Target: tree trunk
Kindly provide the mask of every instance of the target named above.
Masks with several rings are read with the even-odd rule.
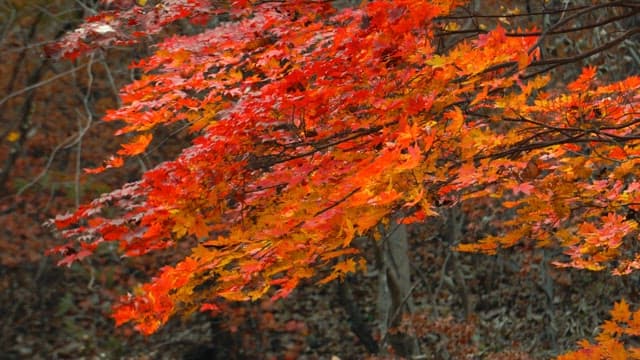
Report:
[[[406,225],[394,223],[388,227],[381,230],[382,240],[377,244],[378,290],[377,309],[380,331],[382,335],[382,346],[383,352],[387,344],[391,345],[396,354],[408,358],[419,354],[420,350],[418,340],[414,337],[404,333],[389,331],[401,324],[405,314],[411,314],[413,310],[413,302],[411,297],[412,287],[410,276],[410,260],[408,256],[408,237]]]

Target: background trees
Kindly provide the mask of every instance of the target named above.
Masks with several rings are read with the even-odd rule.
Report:
[[[560,38],[571,42],[570,28],[592,31],[594,27],[617,26],[638,12],[632,3],[621,2],[591,7],[532,9],[525,2],[498,15],[475,16],[484,3],[454,11],[454,4],[372,2],[361,10],[349,10],[333,16],[334,8],[326,3],[259,4],[249,8],[213,8],[194,2],[121,6],[119,15],[99,15],[49,51],[75,57],[77,51],[140,40],[140,31],[156,32],[169,23],[195,14],[196,25],[223,20],[223,25],[196,37],[169,38],[152,57],[137,64],[147,75],[124,91],[125,106],[108,117],[127,120],[127,131],[142,131],[116,155],[140,155],[153,139],[149,130],[159,124],[183,121],[202,136],[176,160],[148,172],[143,179],[57,220],[60,228],[79,222],[80,228],[66,231],[65,237],[83,236],[79,249],[66,245],[57,249],[71,262],[91,253],[97,242],[116,240],[129,256],[173,245],[175,240],[196,250],[176,266],[163,269],[160,276],[117,309],[118,321],[137,320],[140,331],[151,332],[177,310],[218,309],[215,294],[235,301],[256,298],[277,287],[276,297],[287,295],[300,281],[313,275],[312,263],[323,263],[334,270],[320,277],[328,280],[343,277],[364,265],[352,256],[366,257],[372,245],[378,268],[378,341],[407,354],[420,352],[427,335],[448,322],[419,322],[428,330],[415,336],[393,338],[386,329],[397,326],[403,312],[411,312],[421,269],[413,269],[414,284],[408,274],[409,239],[402,235],[403,223],[429,220],[428,238],[443,241],[442,246],[495,253],[501,247],[551,246],[536,262],[547,299],[545,342],[557,343],[554,285],[546,267],[559,245],[572,249],[569,266],[600,269],[616,258],[615,270],[622,273],[635,267],[632,237],[636,221],[627,217],[633,207],[633,109],[637,100],[637,78],[608,87],[597,82],[594,69],[586,68],[564,96],[543,87],[554,80],[535,76],[622,44],[636,34],[632,23],[620,37],[603,35],[585,52],[556,54],[538,44]],[[453,270],[454,280],[450,286],[469,316],[483,307],[469,293],[457,255],[447,250],[429,309],[439,302],[447,268]],[[518,27],[543,20],[543,27],[525,34]],[[378,243],[354,247],[363,236],[377,238]],[[462,238],[485,237],[480,243],[460,245]],[[354,327],[363,344],[368,342],[363,326]],[[119,167],[121,159],[113,156],[103,167]],[[616,67],[634,62],[632,54]],[[422,274],[422,286],[429,290],[429,280]],[[474,35],[474,42],[461,43],[462,38]],[[355,325],[358,309],[349,311]],[[86,227],[80,218],[93,217]],[[627,262],[618,257],[629,253]]]
[[[99,121],[106,109],[116,107],[118,103],[117,90],[136,75],[126,67],[131,60],[144,54],[145,46],[116,49],[74,61],[58,61],[45,56],[43,48],[77,26],[98,8],[96,2],[56,1],[0,1],[0,255],[2,328],[6,335],[0,341],[3,356],[20,358],[41,356],[46,358],[95,353],[109,344],[118,344],[100,329],[111,322],[104,316],[102,307],[115,295],[104,284],[126,284],[129,270],[122,271],[111,267],[116,262],[108,257],[90,260],[68,272],[60,271],[44,254],[46,250],[59,243],[42,224],[48,219],[140,175],[145,167],[150,167],[165,156],[177,151],[173,144],[181,142],[182,134],[178,133],[163,147],[119,171],[88,177],[81,168],[97,166],[110,153],[118,150],[119,140],[101,135],[117,130],[117,125]],[[73,286],[63,287],[64,282]]]

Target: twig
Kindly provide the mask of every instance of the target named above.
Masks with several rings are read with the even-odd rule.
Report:
[[[69,70],[55,75],[50,78],[41,81],[34,84],[21,89],[7,95],[0,100],[0,105],[4,104],[4,103],[13,98],[21,95],[39,87],[46,85],[58,79],[73,73],[76,71],[85,67],[89,64],[85,63],[77,66]]]
[[[418,282],[415,282],[404,297],[394,313],[390,319],[389,323],[391,324],[397,320],[408,300],[412,295],[413,291],[417,288]],[[389,333],[388,330],[387,330],[381,339],[380,343],[383,344],[385,343]]]

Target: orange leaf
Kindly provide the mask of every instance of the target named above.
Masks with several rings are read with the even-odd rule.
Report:
[[[609,157],[615,160],[622,160],[627,159],[628,156],[624,149],[620,147],[616,147],[610,151],[608,155],[608,157]]]
[[[631,314],[628,305],[624,299],[623,298],[620,302],[616,303],[611,311],[611,315],[613,320],[619,322],[625,322],[629,321]]]
[[[567,86],[568,89],[575,92],[585,91],[589,88],[596,74],[596,67],[589,66],[584,68],[583,69],[581,75],[574,81]]]
[[[125,155],[132,156],[137,155],[144,152],[150,143],[152,139],[152,134],[145,134],[139,136],[132,142],[126,144],[122,144],[122,149],[118,151],[118,155]]]
[[[85,168],[84,171],[89,174],[95,174],[100,173],[107,169],[112,168],[118,168],[123,166],[124,162],[123,158],[119,157],[115,157],[113,156],[106,160],[104,165],[96,168]]]
[[[220,311],[220,307],[214,304],[210,303],[205,303],[201,305],[200,310],[200,311],[204,312],[205,311],[210,311],[214,313]]]

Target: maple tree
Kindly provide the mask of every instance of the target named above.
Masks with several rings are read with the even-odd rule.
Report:
[[[188,242],[193,252],[176,264],[164,266],[153,280],[123,298],[113,311],[117,325],[132,321],[143,334],[153,333],[176,312],[218,311],[220,299],[239,301],[286,296],[303,280],[313,278],[319,266],[331,267],[332,273],[317,281],[324,283],[366,267],[352,243],[355,237],[377,233],[376,225],[398,219],[402,223],[413,223],[441,215],[439,209],[481,198],[497,198],[512,217],[502,222],[499,234],[458,245],[458,250],[489,253],[520,244],[564,248],[566,257],[555,262],[557,266],[596,270],[610,268],[614,274],[628,274],[640,268],[640,257],[634,245],[638,230],[634,214],[640,210],[640,184],[634,175],[639,157],[638,115],[640,76],[613,82],[600,81],[596,67],[587,67],[568,86],[555,85],[548,71],[570,60],[543,56],[540,46],[547,34],[565,31],[566,19],[547,29],[511,29],[505,21],[489,30],[480,28],[470,31],[474,38],[443,42],[442,37],[464,34],[457,11],[465,1],[370,1],[353,8],[337,9],[329,1],[213,2],[202,0],[164,0],[153,4],[109,1],[108,7],[48,50],[50,55],[71,58],[109,46],[130,45],[150,35],[160,34],[176,20],[187,19],[200,29],[195,35],[172,35],[157,42],[154,54],[133,64],[143,75],[121,91],[122,106],[108,113],[105,121],[122,120],[126,125],[116,133],[136,135],[100,167],[86,170],[93,173],[122,166],[127,158],[138,155],[154,144],[153,130],[177,122],[187,122],[196,139],[176,158],[147,171],[142,178],[54,220],[57,227],[69,242],[52,250],[65,256],[60,263],[66,265],[91,255],[102,242],[116,242],[126,257],[174,247],[177,242]],[[620,9],[617,20],[639,14],[638,3],[619,1],[596,6]],[[635,27],[592,53],[600,52],[640,32]],[[574,18],[592,7],[572,9]],[[569,61],[589,57],[589,51]]]

